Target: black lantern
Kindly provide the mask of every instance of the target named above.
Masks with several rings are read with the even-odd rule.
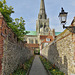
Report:
[[[60,11],[58,18],[59,16],[60,21],[63,26],[63,28],[65,28],[69,30],[70,32],[75,33],[75,26],[65,26],[67,20],[67,16],[68,12],[65,12],[63,8],[61,8],[61,13]]]
[[[68,12],[65,12],[63,8],[61,8],[61,12],[59,13],[59,17],[61,24],[65,24],[64,25],[66,24],[67,16]]]

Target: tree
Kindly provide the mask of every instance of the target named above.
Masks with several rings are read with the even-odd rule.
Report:
[[[24,21],[22,17],[21,16],[19,20],[17,17],[13,23],[13,19],[11,18],[11,14],[14,13],[12,6],[8,7],[6,4],[6,0],[2,0],[1,2],[0,0],[0,11],[4,17],[6,22],[7,22],[8,27],[10,27],[17,36],[19,40],[23,40],[22,36],[23,37],[26,33],[30,33],[28,32],[24,32],[25,30],[25,26],[24,28],[25,23],[25,19]]]
[[[6,22],[7,22],[7,24],[11,23],[12,21],[11,14],[14,13],[12,6],[8,7],[6,4],[6,0],[2,0],[1,2],[0,0],[0,11],[4,17]]]
[[[22,17],[19,18],[21,19],[16,18],[15,20],[16,21],[9,24],[10,29],[11,27],[12,29],[17,36],[19,40],[23,40],[23,36],[25,35],[25,31],[24,33],[25,29],[24,24],[25,26],[25,19],[24,21]]]

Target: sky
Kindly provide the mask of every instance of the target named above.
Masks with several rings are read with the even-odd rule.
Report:
[[[38,19],[38,15],[40,8],[40,4],[41,0],[5,0],[7,1],[7,5],[10,6],[12,6],[14,9],[15,13],[10,16],[13,18],[13,19],[23,17],[25,21],[26,25],[25,23],[25,29],[28,31],[36,31],[36,20]],[[58,17],[60,10],[61,12],[61,7],[63,7],[66,13],[67,11],[68,13],[67,21],[66,25],[70,25],[75,15],[75,0],[44,0],[45,4],[45,8],[46,10],[47,16],[49,19],[49,24],[51,25],[49,25],[51,29],[55,29],[56,32],[62,32],[64,30],[62,24],[61,26],[60,21]]]

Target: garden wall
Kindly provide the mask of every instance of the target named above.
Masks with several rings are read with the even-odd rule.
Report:
[[[70,31],[66,30],[65,31],[58,35],[55,40],[48,45],[48,46],[43,49],[42,48],[41,54],[46,57],[49,61],[56,65],[59,69],[67,75],[75,75],[75,34],[72,34]],[[72,23],[73,26],[75,26],[75,17]]]
[[[28,47],[27,47],[23,41],[18,41],[17,37],[16,36],[13,32],[7,25],[1,13],[0,14],[0,75],[8,75],[12,73],[20,64],[22,64],[33,55],[33,51]]]

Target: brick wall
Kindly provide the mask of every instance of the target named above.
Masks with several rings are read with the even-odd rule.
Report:
[[[75,34],[73,34],[69,31],[66,29],[66,30],[56,37],[57,38],[46,47],[41,51],[41,54],[44,56],[51,62],[57,66],[58,66],[59,69],[67,75],[74,75],[75,73],[75,62],[74,57],[75,59],[75,53],[74,55],[75,51],[75,41],[74,43],[75,39]],[[73,24],[75,25],[75,21]]]
[[[18,65],[22,64],[33,55],[33,51],[31,50],[27,47],[26,46],[24,42],[22,41],[18,41],[17,37],[16,36],[12,30],[12,29],[9,28],[6,23],[4,19],[4,18],[0,12],[0,75],[8,75],[14,71],[18,66]]]
[[[0,17],[0,75],[1,75],[2,71],[2,63],[3,51],[3,37],[1,36],[2,28],[2,17]]]

